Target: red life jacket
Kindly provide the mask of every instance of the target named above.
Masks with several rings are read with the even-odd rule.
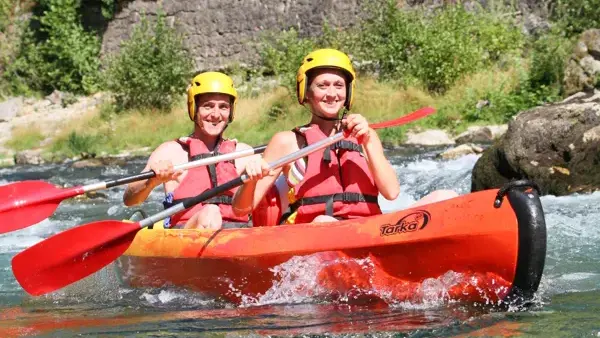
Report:
[[[287,196],[289,188],[284,175],[283,174],[279,176],[252,213],[252,219],[253,227],[266,226],[274,226],[279,225],[282,217],[283,211],[288,208],[288,196]]]
[[[170,203],[163,203],[166,208],[181,202],[186,198],[193,197],[205,191],[227,182],[238,177],[234,161],[232,160],[206,166],[189,169],[184,179],[173,192],[173,201]],[[223,193],[193,207],[180,212],[172,216],[170,222],[172,225],[183,224],[188,220],[206,204],[213,204],[218,205],[224,222],[248,222],[248,216],[235,216],[232,209],[232,197],[238,188],[234,188]],[[188,153],[189,162],[196,160],[222,154],[230,153],[235,151],[237,142],[234,140],[221,140],[217,145],[213,153],[209,152],[205,144],[198,139],[187,137],[176,140]]]
[[[290,213],[296,213],[293,223],[306,223],[323,214],[345,219],[382,214],[378,204],[378,191],[365,158],[355,138],[347,138],[328,147],[323,151],[318,151],[308,155],[306,171],[302,180],[293,187],[295,199],[290,206]],[[317,126],[313,126],[295,129],[296,132],[304,136],[308,146],[327,137]]]

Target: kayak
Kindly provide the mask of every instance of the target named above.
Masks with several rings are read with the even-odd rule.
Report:
[[[352,302],[379,300],[386,302],[422,302],[435,297],[441,300],[489,304],[508,304],[528,302],[536,292],[543,272],[546,250],[546,228],[543,210],[536,189],[514,186],[466,194],[452,199],[386,214],[337,222],[211,230],[165,229],[159,226],[139,231],[131,245],[116,265],[122,281],[130,287],[180,287],[235,303],[264,300],[286,287],[302,297],[348,300]]]

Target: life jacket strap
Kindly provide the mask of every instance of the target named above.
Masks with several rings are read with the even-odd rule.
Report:
[[[339,149],[351,151],[362,152],[362,147],[359,145],[351,141],[347,140],[341,140],[325,148],[323,156],[323,161],[330,163],[331,161],[331,150]]]
[[[302,198],[296,201],[290,205],[290,213],[294,212],[300,207],[304,205],[323,204],[323,202],[326,206],[326,215],[333,216],[333,203],[337,201],[352,203],[364,202],[365,203],[378,203],[378,196],[370,195],[366,195],[358,193],[350,192],[345,192],[343,193],[339,193],[328,195],[317,196]]]
[[[231,196],[219,195],[202,202],[202,204],[213,204],[217,205],[221,204],[228,205],[232,205],[233,198]],[[188,197],[190,198],[177,199],[170,202],[163,201],[163,205],[166,209],[171,207],[177,204],[184,202],[193,198],[194,197]]]

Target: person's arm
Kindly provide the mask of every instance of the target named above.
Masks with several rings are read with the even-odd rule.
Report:
[[[176,159],[178,164],[184,163],[179,154],[182,150],[180,145],[173,141],[162,144],[152,153],[145,166],[142,172],[152,170],[156,173],[155,177],[148,179],[131,183],[127,185],[123,197],[123,201],[126,206],[132,206],[140,204],[145,201],[153,189],[157,186],[171,180],[177,180],[182,173],[182,170],[174,171],[172,159]]]
[[[268,164],[269,163],[293,152],[298,150],[295,134],[290,131],[284,131],[273,136],[260,160],[249,160],[246,164],[244,171],[251,179],[239,188],[234,196],[233,203],[233,210],[235,214],[239,216],[248,214],[254,210],[274,183],[280,174],[286,167],[284,167],[269,171]]]
[[[388,200],[394,200],[400,194],[400,185],[394,169],[385,156],[382,144],[375,130],[369,127],[365,118],[357,114],[348,115],[347,122],[347,127],[351,135],[357,138],[363,147],[368,164],[376,185],[380,193]]]

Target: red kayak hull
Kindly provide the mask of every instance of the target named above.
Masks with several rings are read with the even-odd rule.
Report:
[[[141,230],[126,253],[117,262],[123,281],[131,287],[181,287],[233,302],[256,301],[276,292],[286,278],[296,294],[308,297],[343,299],[349,301],[382,300],[386,302],[421,302],[433,298],[446,300],[497,304],[515,298],[530,298],[537,289],[544,265],[546,233],[542,207],[535,191],[511,190],[501,208],[494,207],[497,190],[490,190],[457,197],[453,199],[373,217],[329,223],[217,230],[167,230],[158,228]],[[298,276],[291,276],[286,269],[295,264]],[[302,271],[309,262],[310,267],[304,276]]]

